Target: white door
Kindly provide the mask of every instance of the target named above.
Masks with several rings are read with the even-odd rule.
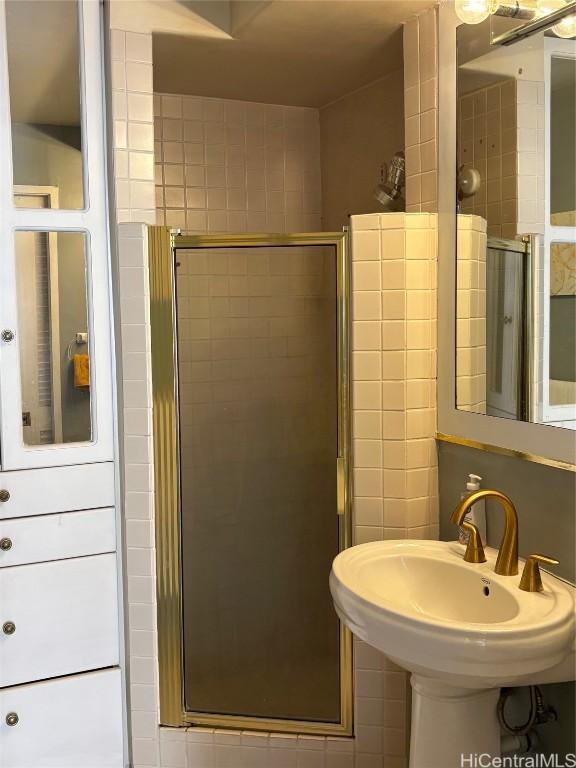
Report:
[[[0,690],[0,768],[123,768],[121,672],[117,669],[84,674]],[[7,718],[14,724],[8,725]]]

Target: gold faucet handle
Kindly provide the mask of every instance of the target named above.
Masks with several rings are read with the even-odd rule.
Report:
[[[469,534],[468,542],[464,557],[464,562],[475,563],[481,563],[486,562],[486,558],[480,534],[477,527],[471,522],[464,520],[459,526]]]
[[[532,554],[527,559],[525,563],[519,586],[521,590],[529,592],[542,592],[544,588],[542,582],[540,571],[539,563],[543,563],[549,565],[559,565],[559,560],[540,554]]]

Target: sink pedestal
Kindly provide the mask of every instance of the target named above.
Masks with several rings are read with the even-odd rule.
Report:
[[[500,755],[500,729],[497,717],[497,705],[500,689],[486,689],[478,690],[455,687],[434,679],[412,673],[411,682],[413,692],[410,758],[410,768],[465,768],[475,763],[468,759],[472,755],[488,754],[494,757]]]
[[[526,685],[574,679],[574,668],[570,672],[563,660],[571,656],[575,647],[575,589],[544,572],[544,593],[531,593],[518,589],[519,578],[496,573],[497,552],[487,546],[485,563],[466,563],[460,546],[452,542],[405,540],[386,540],[357,545],[340,553],[334,561],[330,577],[330,587],[338,615],[354,634],[412,674],[413,704],[410,768],[473,768],[501,756],[497,703],[501,686]]]

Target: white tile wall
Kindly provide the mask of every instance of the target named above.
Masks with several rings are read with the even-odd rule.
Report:
[[[432,8],[410,19],[404,26],[403,42],[404,60],[404,102],[405,124],[406,188],[406,211],[411,212],[425,211],[437,212],[437,191],[438,153],[437,149],[438,99],[437,8]]]
[[[111,30],[110,36],[112,95],[113,145],[113,163],[115,182],[116,214],[119,222],[137,222],[155,224],[153,114],[152,60],[152,34],[131,33],[120,30]]]
[[[521,80],[511,80],[491,88],[482,89],[475,94],[460,100],[461,116],[459,127],[460,163],[468,163],[479,169],[484,182],[478,195],[463,202],[462,213],[481,215],[488,220],[488,235],[513,239],[517,234],[543,232],[544,176],[543,170],[544,114],[544,83]],[[437,65],[437,9],[431,9],[411,19],[404,25],[404,54],[406,189],[407,211],[437,211],[437,131],[438,78]]]
[[[344,96],[320,109],[322,163],[322,195],[323,229],[330,231],[337,231],[348,224],[350,215],[378,212],[382,210],[373,193],[376,184],[380,179],[383,160],[389,162],[394,153],[404,148],[404,125],[402,117],[404,109],[404,81],[403,62],[399,61],[398,68],[384,77]]]
[[[458,164],[474,167],[480,172],[481,186],[477,193],[462,200],[461,209],[463,214],[472,214],[483,217],[487,222],[487,235],[512,239],[516,236],[519,205],[517,183],[518,146],[517,141],[517,80],[508,79],[494,85],[471,92],[458,99]]]
[[[156,168],[155,173],[158,223],[195,232],[308,232],[321,230],[320,131],[318,110],[313,109],[169,94],[154,94]]]
[[[518,199],[517,216],[517,234],[544,233],[545,222],[544,206],[545,202],[544,179],[544,123],[545,117],[544,94],[544,83],[518,80],[516,94],[517,126],[517,195]]]

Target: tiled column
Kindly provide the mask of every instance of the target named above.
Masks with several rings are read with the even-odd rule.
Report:
[[[354,481],[353,516],[355,543],[386,539],[438,538],[437,464],[435,441],[436,419],[436,216],[427,214],[375,214],[351,217],[353,262],[352,293],[353,358],[352,367]],[[380,731],[384,767],[403,764],[407,757],[407,674],[378,653],[361,643],[356,643],[357,659],[356,679],[358,740],[371,729],[361,726],[367,716],[375,735]],[[371,659],[371,673],[362,671],[363,658]],[[375,670],[380,676],[380,684],[375,689]]]
[[[154,168],[152,49],[152,35],[111,30],[110,44],[112,61],[112,106],[115,191],[117,221],[122,222],[139,222],[154,224],[156,219],[155,205]]]
[[[486,315],[486,220],[479,216],[458,214],[457,221],[457,296],[456,302],[457,326],[456,343],[457,347],[456,368],[456,384],[458,409],[486,414]]]
[[[147,229],[145,225],[125,223],[118,226],[118,243],[120,286],[120,302],[119,313],[121,333],[122,367],[124,501],[127,583],[129,682],[129,718],[131,730],[134,768],[159,765],[159,727],[156,616],[153,473],[151,373]]]
[[[427,214],[377,214],[352,217],[353,271],[353,351],[354,531],[356,543],[387,538],[438,538],[436,439],[436,216]]]
[[[544,182],[544,125],[545,119],[544,82],[519,80],[516,87],[517,153],[517,195],[518,199],[517,222],[517,234],[543,233],[545,225],[544,216],[545,199]]]
[[[425,211],[437,212],[437,112],[438,68],[437,45],[437,10],[433,8],[412,18],[404,26],[404,64],[405,120],[406,188],[406,211],[411,212]]]
[[[112,97],[114,189],[118,227],[119,300],[122,364],[124,506],[128,601],[129,715],[133,764],[135,768],[160,765],[157,665],[155,562],[153,515],[151,404],[151,367],[149,333],[148,265],[146,224],[155,224],[152,59],[152,35],[110,30]]]

